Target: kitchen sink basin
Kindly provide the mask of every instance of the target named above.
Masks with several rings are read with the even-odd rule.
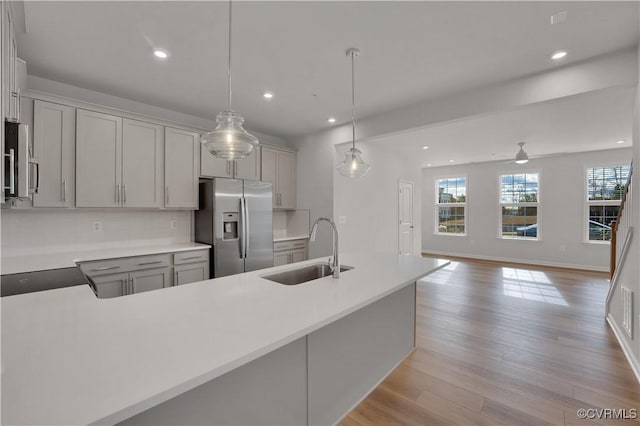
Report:
[[[316,264],[264,276],[262,278],[285,285],[295,285],[332,275],[331,267],[327,264]],[[350,266],[341,265],[340,272],[347,271],[354,268]]]

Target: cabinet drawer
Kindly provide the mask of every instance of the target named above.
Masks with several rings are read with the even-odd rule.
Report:
[[[161,254],[159,255],[140,256],[125,258],[110,259],[90,262],[79,263],[81,269],[87,276],[96,276],[154,268],[169,266],[171,263],[170,254]]]
[[[295,249],[306,248],[307,244],[306,240],[302,239],[303,240],[296,240],[277,242],[274,243],[274,251],[278,251],[289,250]]]
[[[188,251],[176,253],[174,255],[174,264],[177,265],[188,263],[191,263],[207,261],[209,260],[209,250],[197,250],[195,251]]]

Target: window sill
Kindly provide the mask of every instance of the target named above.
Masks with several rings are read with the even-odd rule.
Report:
[[[583,240],[582,244],[595,245],[601,245],[610,246],[611,242],[610,241],[596,240]]]
[[[465,233],[446,233],[434,232],[433,235],[436,236],[449,236],[460,237],[464,237],[468,235]]]
[[[539,242],[543,242],[543,239],[539,238],[527,237],[515,237],[501,236],[496,237],[500,240],[517,241],[528,241]]]

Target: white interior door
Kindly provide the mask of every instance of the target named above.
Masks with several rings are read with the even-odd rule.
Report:
[[[399,255],[413,255],[413,231],[414,227],[413,216],[413,182],[407,181],[399,181]]]

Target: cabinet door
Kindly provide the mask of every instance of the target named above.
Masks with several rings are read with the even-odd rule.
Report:
[[[163,268],[157,268],[132,272],[130,273],[131,285],[131,293],[137,293],[160,289],[171,286],[171,280],[170,267],[165,267]]]
[[[290,251],[284,251],[282,252],[274,252],[274,266],[278,266],[285,265],[290,263]]]
[[[198,180],[199,172],[198,168],[200,151],[199,133],[166,127],[165,133],[165,208],[181,208],[198,209]]]
[[[292,259],[292,263],[300,262],[306,260],[307,260],[306,249],[296,249],[291,251]]]
[[[123,118],[122,155],[122,207],[153,208],[160,208],[163,204],[163,171],[164,149],[163,145],[164,135],[164,130],[162,126]]]
[[[201,152],[200,175],[208,177],[224,177],[231,178],[233,175],[233,165],[232,161],[224,160],[215,157],[201,144]]]
[[[77,130],[76,139],[76,207],[117,207],[121,205],[122,118],[100,113],[78,109],[76,123]]]
[[[123,273],[119,274],[106,275],[98,277],[92,278],[97,290],[97,297],[102,298],[110,298],[122,296],[128,293],[129,275],[130,274]]]
[[[174,266],[174,285],[181,285],[210,279],[209,278],[209,266],[208,262],[201,262],[197,263]]]
[[[260,180],[261,173],[260,172],[260,149],[254,149],[250,155],[247,158],[239,160],[235,160],[234,177],[238,179],[256,180]]]
[[[262,146],[261,151],[261,181],[273,182],[273,207],[277,209],[279,199],[277,183],[277,151]]]
[[[289,152],[279,151],[277,154],[277,184],[279,196],[280,197],[278,205],[279,208],[288,209],[294,209],[296,202],[296,154]]]
[[[39,160],[40,176],[40,184],[38,193],[34,194],[33,201],[34,207],[74,207],[75,184],[75,109],[64,105],[34,100],[34,123],[33,127],[34,155]]]

